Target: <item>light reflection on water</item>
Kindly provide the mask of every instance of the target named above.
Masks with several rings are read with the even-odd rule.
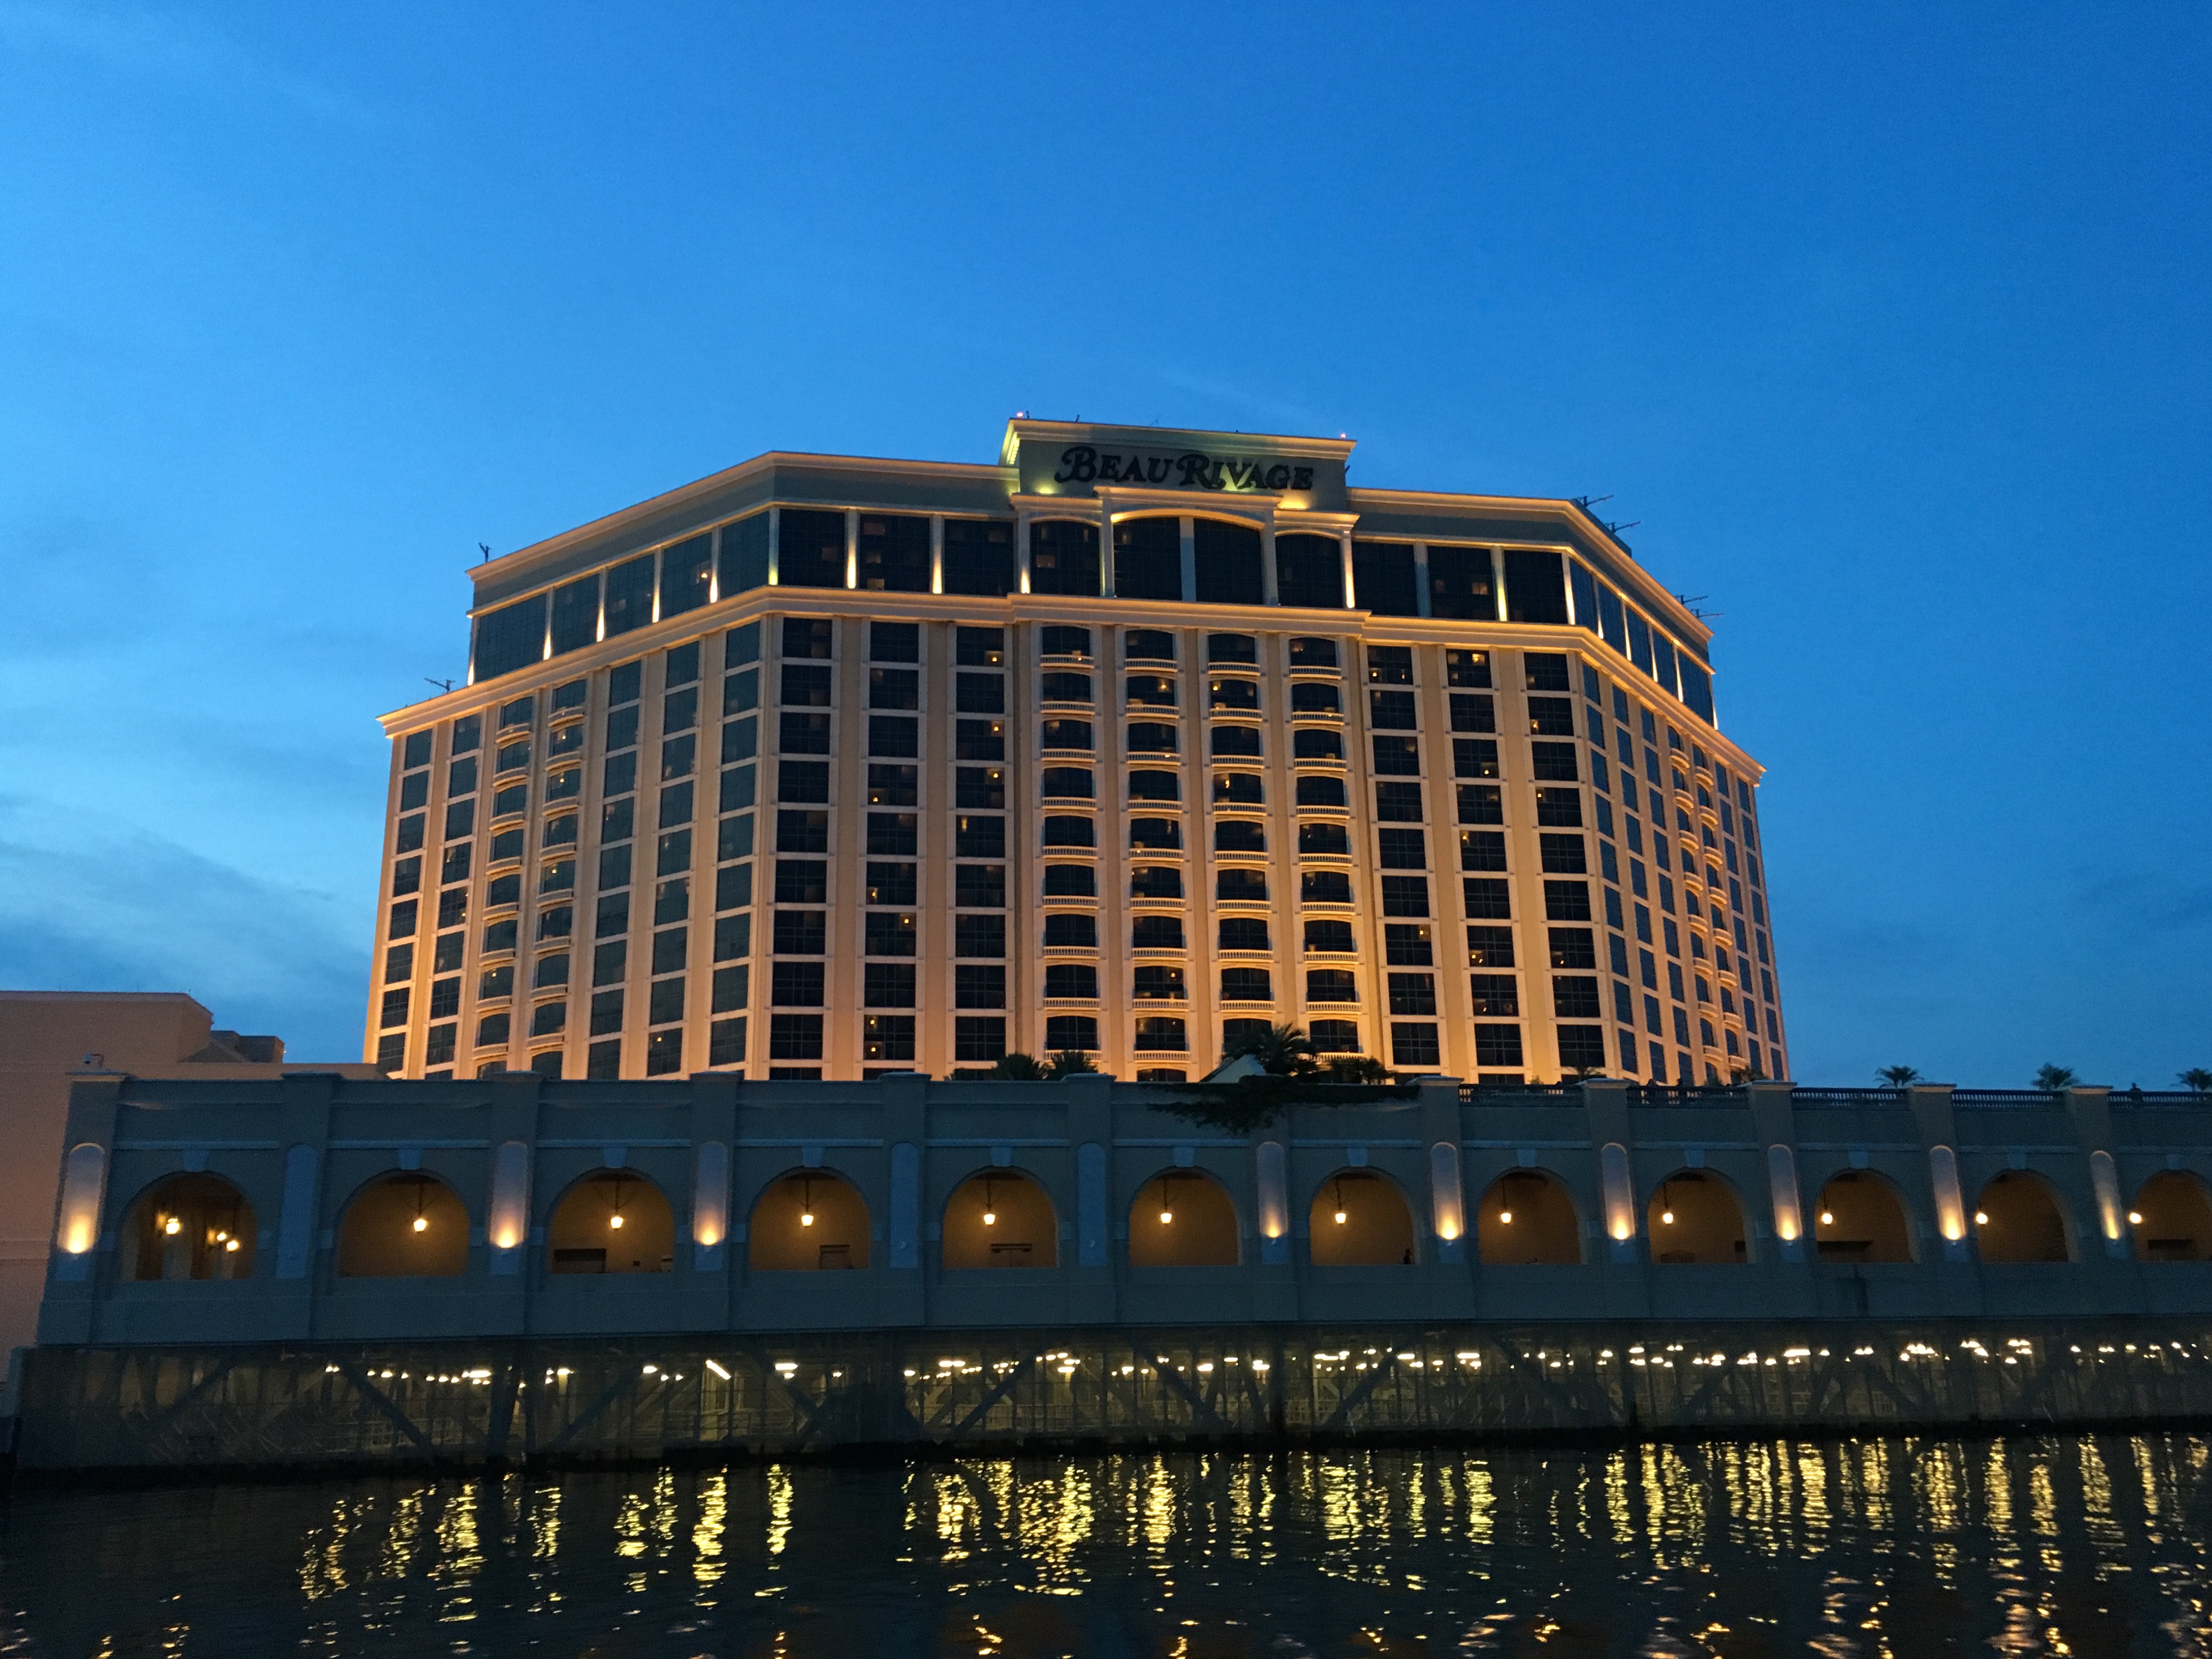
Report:
[[[1966,1443],[1903,1440],[1643,1446],[1607,1452],[1347,1451],[1278,1455],[1179,1454],[872,1468],[814,1465],[99,1492],[21,1492],[0,1509],[0,1653],[44,1656],[550,1655],[629,1659],[871,1655],[1280,1656],[1365,1654],[1629,1655],[2212,1654],[2206,1550],[2212,1446],[2179,1435]]]

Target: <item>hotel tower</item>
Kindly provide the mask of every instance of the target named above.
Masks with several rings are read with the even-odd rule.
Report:
[[[512,1070],[608,1079],[727,1069],[752,1078],[832,1079],[989,1068],[1004,1053],[1079,1050],[1122,1079],[1201,1077],[1243,1033],[1295,1024],[1322,1053],[1370,1055],[1394,1070],[1505,1084],[1594,1073],[1684,1084],[1788,1073],[1755,805],[1762,769],[1717,726],[1706,627],[1574,501],[1348,487],[1349,441],[1014,419],[994,465],[773,453],[477,568],[467,685],[383,718],[393,749],[366,1055],[392,1074],[441,1079]]]

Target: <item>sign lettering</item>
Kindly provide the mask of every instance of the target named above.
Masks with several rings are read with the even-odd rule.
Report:
[[[1077,445],[1065,448],[1053,481],[1061,483],[1116,483],[1224,491],[1309,492],[1315,483],[1312,466],[1267,461],[1263,458],[1212,457],[1195,450],[1177,455],[1101,453],[1094,446]]]

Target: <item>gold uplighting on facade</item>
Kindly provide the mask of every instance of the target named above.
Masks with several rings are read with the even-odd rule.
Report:
[[[1584,1073],[1690,1084],[1787,1072],[1755,797],[1762,769],[1716,726],[1707,628],[1573,501],[1350,488],[1347,441],[1018,421],[991,466],[771,454],[471,571],[477,592],[470,684],[386,718],[394,748],[368,1054],[404,1076],[663,1077],[720,1069],[775,1081],[987,1071],[1006,1054],[1073,1052],[1128,1080],[1188,1080],[1273,1025],[1297,1026],[1321,1053],[1504,1086]],[[501,1216],[495,1248],[520,1248]]]

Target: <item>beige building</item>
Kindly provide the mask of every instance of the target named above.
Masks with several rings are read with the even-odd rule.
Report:
[[[521,1070],[605,1079],[724,1070],[787,1081],[989,1067],[1003,1053],[1078,1050],[1125,1080],[1197,1077],[1258,1024],[1295,1023],[1323,1049],[1501,1085],[1582,1073],[1660,1083],[1787,1074],[1755,799],[1762,769],[1717,728],[1706,628],[1576,502],[1348,487],[1349,441],[1013,420],[995,465],[771,453],[477,568],[469,685],[385,718],[394,750],[366,1054],[386,1072],[434,1079]]]
[[[285,1069],[282,1039],[214,1029],[211,1012],[183,994],[0,991],[0,1355],[33,1341],[53,1236],[56,1171],[60,1168],[71,1083],[112,1075],[239,1081],[281,1078]],[[318,1068],[356,1076],[374,1074],[372,1067],[349,1062]]]

